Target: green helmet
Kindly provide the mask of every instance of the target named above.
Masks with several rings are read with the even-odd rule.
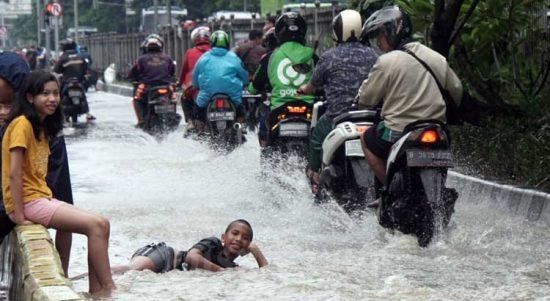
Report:
[[[219,30],[212,33],[209,39],[212,47],[216,47],[228,49],[230,48],[230,39],[229,35],[225,32],[221,30]]]

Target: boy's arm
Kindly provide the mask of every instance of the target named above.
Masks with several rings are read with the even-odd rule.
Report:
[[[198,268],[209,270],[214,272],[223,271],[224,269],[208,260],[202,255],[201,251],[195,248],[192,248],[187,254],[185,259],[185,263],[191,266]]]
[[[31,224],[33,223],[25,219],[24,210],[23,193],[22,174],[24,153],[25,149],[21,147],[15,147],[10,150],[10,162],[9,179],[10,191],[14,207],[15,223],[19,225]]]
[[[250,253],[252,253],[256,260],[258,264],[259,268],[261,268],[269,264],[258,246],[253,242],[251,242],[248,249]]]

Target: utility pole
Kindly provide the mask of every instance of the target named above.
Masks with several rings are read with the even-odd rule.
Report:
[[[172,17],[171,10],[172,12],[171,7],[171,0],[166,0],[167,4],[168,21],[168,22],[170,29],[172,26]]]
[[[154,25],[155,31],[157,30],[158,22],[158,0],[154,0]]]
[[[78,38],[79,34],[78,29],[78,0],[74,0],[74,31],[75,35],[74,39],[75,43],[79,44],[78,43]]]
[[[41,13],[42,9],[41,8],[41,2],[40,0],[36,0],[36,4],[37,22],[37,47],[40,47],[41,43],[41,33],[42,25],[44,21]]]

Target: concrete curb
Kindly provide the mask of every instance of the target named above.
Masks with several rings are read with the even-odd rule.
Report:
[[[450,171],[448,179],[448,185],[457,189],[460,195],[459,201],[478,202],[483,199],[487,199],[499,206],[506,206],[512,213],[521,215],[531,221],[542,221],[550,224],[550,194],[538,191],[518,188],[508,185],[503,185],[454,172]],[[131,87],[113,84],[109,85],[98,82],[98,89],[108,92],[127,96],[131,96],[133,91]]]
[[[478,203],[482,200],[489,200],[489,202],[494,203],[501,207],[506,208],[512,213],[525,217],[528,221],[541,221],[550,224],[550,194],[535,190],[518,188],[510,185],[503,185],[450,171],[447,182],[449,186],[456,188],[460,195],[460,200]]]
[[[58,253],[46,228],[40,225],[30,225],[26,226],[18,226],[10,233],[10,247],[12,255],[12,263],[11,267],[12,281],[10,291],[13,292],[12,300],[51,301],[59,301],[82,300],[81,296],[72,289],[72,284],[68,279],[64,277]]]

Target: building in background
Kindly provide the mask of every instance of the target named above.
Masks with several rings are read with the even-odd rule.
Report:
[[[10,0],[8,1],[0,1],[0,42],[1,40],[0,48],[6,48],[7,46],[10,31],[13,27],[14,22],[17,17],[21,15],[28,15],[32,13],[32,0]]]
[[[283,12],[287,10],[297,11],[299,12],[303,9],[314,9],[316,0],[261,0],[261,12],[262,16],[269,14],[274,16],[278,10]],[[340,4],[346,3],[348,1],[346,1],[319,0],[321,7],[331,7],[333,2]]]

